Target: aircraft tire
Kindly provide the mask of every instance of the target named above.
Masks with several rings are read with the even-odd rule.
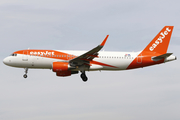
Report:
[[[84,74],[86,73],[82,73],[81,76],[82,79],[85,83],[88,79],[86,75]]]
[[[23,77],[26,78],[27,78],[27,74],[24,74]]]

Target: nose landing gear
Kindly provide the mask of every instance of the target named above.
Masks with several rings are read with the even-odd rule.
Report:
[[[28,70],[28,69],[29,68],[25,68],[25,74],[22,76],[25,78],[29,77],[27,76]]]

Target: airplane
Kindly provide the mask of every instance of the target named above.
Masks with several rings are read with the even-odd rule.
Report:
[[[107,40],[109,35],[107,35],[100,45],[88,51],[63,50],[47,50],[31,49],[21,50],[14,52],[3,60],[3,64],[13,67],[24,68],[25,70],[24,78],[27,78],[28,69],[51,69],[58,76],[64,77],[74,75],[72,74],[77,74],[81,71],[81,78],[85,83],[88,79],[86,75],[86,71],[96,71],[109,70],[113,71],[122,70],[126,70],[140,68],[172,61],[177,59],[176,56],[171,55],[174,53],[167,53],[167,51],[171,36],[174,26],[165,26],[155,37],[145,48],[144,50],[137,52],[120,52],[100,51],[105,44]]]

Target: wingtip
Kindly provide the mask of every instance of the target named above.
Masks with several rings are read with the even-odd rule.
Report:
[[[108,34],[106,37],[100,45],[103,46],[104,46],[109,36]]]

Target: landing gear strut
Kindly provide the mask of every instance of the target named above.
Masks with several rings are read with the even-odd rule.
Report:
[[[25,68],[25,74],[22,76],[25,78],[27,78],[28,68]]]
[[[86,82],[88,79],[85,73],[86,72],[82,72],[81,77],[84,82]]]

